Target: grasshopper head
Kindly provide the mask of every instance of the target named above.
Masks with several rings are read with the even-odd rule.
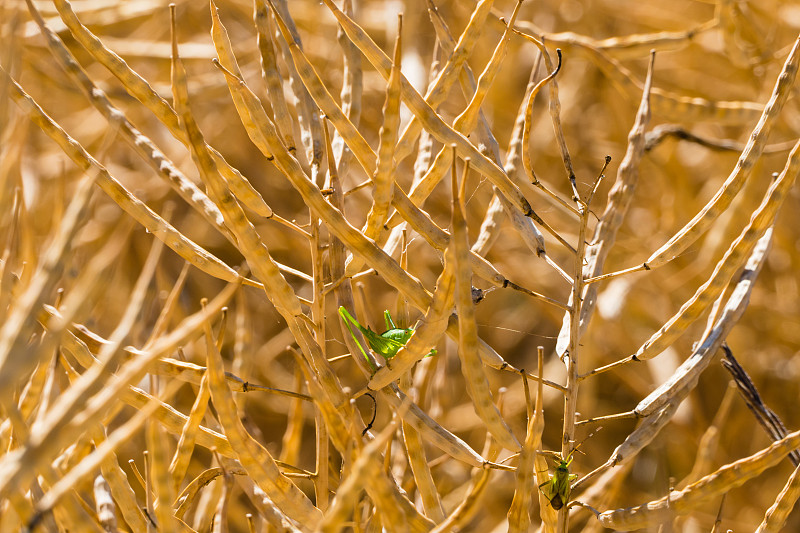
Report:
[[[561,460],[556,468],[557,471],[560,472],[564,473],[568,472],[570,466],[573,460],[573,455],[571,454],[570,453],[566,460]]]

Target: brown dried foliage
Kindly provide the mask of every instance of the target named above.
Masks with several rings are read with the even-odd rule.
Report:
[[[797,445],[800,330],[800,220],[796,180],[800,167],[796,82],[800,14],[790,2],[619,2],[262,0],[177,3],[171,13],[157,1],[1,3],[0,9],[0,530],[147,531],[412,531],[494,530],[591,531],[659,527],[772,531],[800,529],[797,472],[786,457]],[[382,331],[384,309],[404,328],[416,325],[418,333],[388,362],[340,322],[340,305],[374,330]],[[571,472],[580,475],[558,513],[535,487],[602,421],[602,427],[572,455]],[[723,343],[742,365],[736,384],[759,394],[777,428],[768,436],[732,389],[719,359]]]

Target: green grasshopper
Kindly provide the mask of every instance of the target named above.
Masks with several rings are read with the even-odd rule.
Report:
[[[569,502],[569,494],[572,490],[572,482],[579,478],[576,474],[569,474],[569,467],[572,463],[573,455],[587,439],[599,431],[604,428],[600,427],[590,433],[572,449],[566,459],[562,457],[557,466],[554,474],[549,480],[539,485],[539,489],[550,504],[550,506],[557,511]]]
[[[569,473],[569,467],[573,459],[573,455],[571,452],[565,461],[562,459],[556,468],[554,474],[551,479],[539,485],[539,488],[550,503],[551,507],[558,512],[569,500],[571,489],[571,483],[579,476]]]
[[[398,328],[393,321],[391,316],[388,310],[384,311],[384,316],[386,324],[387,330],[379,334],[362,325],[342,306],[338,310],[341,317],[362,352],[362,354],[368,362],[370,361],[364,349],[358,341],[351,327],[352,323],[364,336],[369,346],[375,353],[379,354],[386,360],[390,359],[395,356],[400,349],[409,341],[414,332],[414,328]],[[434,349],[427,355],[434,355],[437,351]]]
[[[573,455],[586,440],[603,427],[599,427],[581,441],[569,454],[566,459],[562,458],[557,466],[553,475],[549,480],[539,485],[541,491],[548,500],[552,508],[557,511],[569,502],[572,482],[579,477],[575,474],[569,474],[569,467],[573,460]]]

